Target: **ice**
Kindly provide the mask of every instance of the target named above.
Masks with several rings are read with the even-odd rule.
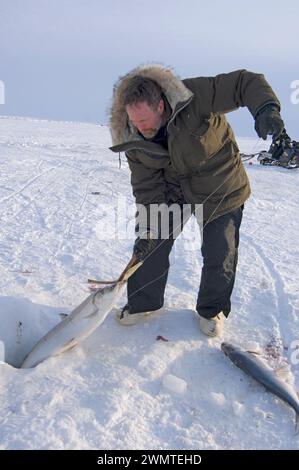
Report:
[[[232,404],[233,411],[235,416],[239,416],[240,417],[244,415],[244,411],[245,409],[244,404],[240,403],[239,401],[235,400]]]
[[[182,394],[186,393],[187,385],[186,381],[178,377],[171,374],[167,374],[169,375],[164,376],[162,381],[163,387],[175,393]]]

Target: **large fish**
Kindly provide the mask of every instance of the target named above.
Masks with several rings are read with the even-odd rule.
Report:
[[[269,391],[290,405],[294,410],[296,414],[296,433],[298,432],[299,414],[299,400],[296,392],[293,387],[280,378],[278,373],[271,369],[269,365],[257,357],[257,353],[248,351],[244,351],[237,347],[225,342],[223,342],[220,347],[227,357],[228,356],[233,363],[264,386]]]
[[[20,368],[30,368],[35,366],[49,357],[58,355],[73,348],[89,336],[103,322],[107,315],[124,292],[128,278],[141,266],[142,262],[137,262],[133,257],[118,280],[113,282],[108,286],[98,289],[90,295],[78,306],[58,324],[43,337],[38,342],[31,351],[25,358]]]

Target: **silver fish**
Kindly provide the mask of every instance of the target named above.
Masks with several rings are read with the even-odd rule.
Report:
[[[115,281],[108,286],[98,289],[87,297],[84,301],[43,337],[42,337],[25,358],[20,368],[30,368],[35,366],[49,357],[58,355],[73,348],[93,333],[96,328],[103,322],[107,315],[124,292],[128,278],[140,267],[142,263],[132,259],[117,281]]]
[[[264,361],[257,357],[257,353],[249,351],[244,351],[237,347],[223,341],[221,348],[224,353],[234,364],[261,384],[269,391],[290,405],[294,410],[296,414],[296,434],[299,430],[298,424],[299,422],[299,402],[298,395],[291,385],[290,385],[280,378],[278,374],[266,363]]]

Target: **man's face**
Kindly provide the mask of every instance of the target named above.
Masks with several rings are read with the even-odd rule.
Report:
[[[138,130],[144,137],[149,139],[155,136],[158,131],[162,125],[163,121],[164,105],[164,101],[161,99],[156,110],[148,105],[147,102],[141,102],[134,105],[126,105],[126,111],[131,122]]]

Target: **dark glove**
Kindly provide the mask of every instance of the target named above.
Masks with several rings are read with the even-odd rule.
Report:
[[[268,135],[273,135],[273,139],[277,138],[280,135],[284,128],[284,123],[280,115],[279,109],[277,105],[273,104],[269,104],[261,108],[257,113],[255,117],[255,129],[259,137],[266,141]]]
[[[141,237],[138,237],[135,241],[133,251],[138,261],[142,261],[143,260],[149,255],[152,250],[158,246],[159,240],[150,237],[152,236],[151,232],[147,232],[146,234]]]

